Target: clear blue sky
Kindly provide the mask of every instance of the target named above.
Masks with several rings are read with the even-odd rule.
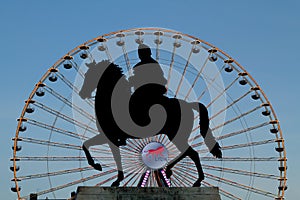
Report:
[[[0,47],[1,66],[0,133],[1,158],[0,163],[0,187],[1,199],[15,199],[16,197],[10,190],[12,174],[9,170],[10,163],[9,159],[12,154],[11,146],[16,127],[16,121],[24,105],[24,101],[28,96],[35,84],[44,73],[57,59],[76,46],[94,37],[117,30],[139,27],[162,27],[175,30],[192,35],[211,43],[223,50],[244,66],[262,87],[274,107],[282,126],[286,142],[288,161],[288,182],[287,199],[299,199],[300,173],[296,170],[300,169],[300,161],[297,150],[300,140],[299,128],[300,98],[299,82],[300,66],[299,62],[300,32],[300,1],[259,0],[243,1],[232,0],[222,1],[179,0],[169,1],[160,1],[156,0],[148,1],[79,1],[75,0],[49,1],[12,1],[2,1],[0,5]]]

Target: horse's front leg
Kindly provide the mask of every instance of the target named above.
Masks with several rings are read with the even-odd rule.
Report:
[[[111,186],[113,187],[117,187],[119,186],[121,181],[124,179],[124,175],[122,166],[120,150],[119,147],[111,143],[108,143],[110,147],[110,148],[112,151],[115,162],[117,166],[118,172],[118,176],[117,180],[113,182]]]
[[[101,134],[94,136],[95,137],[89,139],[83,143],[82,148],[85,153],[86,157],[88,161],[88,164],[92,166],[93,168],[97,170],[102,171],[102,168],[100,164],[99,163],[95,163],[94,160],[91,155],[88,149],[92,146],[99,145],[101,145],[107,143],[107,141],[103,134]]]

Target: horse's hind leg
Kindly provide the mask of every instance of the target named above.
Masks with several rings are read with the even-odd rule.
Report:
[[[117,166],[118,172],[118,176],[117,180],[113,182],[111,186],[114,187],[116,187],[120,185],[120,183],[124,178],[123,168],[122,167],[121,156],[120,152],[119,147],[111,143],[108,143],[113,154],[114,159]]]
[[[193,160],[196,166],[198,173],[198,178],[194,184],[193,183],[193,187],[200,187],[202,179],[203,181],[204,179],[204,175],[200,160],[200,158],[198,152],[196,151],[191,147],[189,147],[187,151],[187,155]]]
[[[168,179],[172,175],[172,171],[171,169],[179,162],[187,156],[189,156],[193,161],[194,162],[198,172],[198,178],[194,184],[193,183],[193,187],[200,187],[202,179],[203,181],[204,179],[204,175],[200,161],[200,158],[198,153],[193,148],[189,146],[182,154],[177,157],[175,161],[174,161],[169,165],[167,167],[166,172]]]

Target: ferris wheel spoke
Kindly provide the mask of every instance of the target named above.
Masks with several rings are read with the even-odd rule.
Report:
[[[274,162],[274,161],[278,162],[281,158],[277,157],[224,157],[220,159],[217,159],[213,157],[201,157],[201,160],[204,161],[208,161],[221,162],[225,161],[230,162],[254,162],[252,161],[259,162]]]
[[[127,163],[122,166],[127,167],[125,166],[130,167],[132,165],[136,167],[139,167],[140,165],[140,161],[137,159],[136,159],[138,155],[134,155],[136,156],[128,156],[130,157],[126,159],[122,158],[123,163],[124,161]]]
[[[84,73],[79,67],[77,63],[76,61],[75,63],[74,59],[72,63],[74,64],[72,65],[76,71],[80,76],[83,80],[85,77]]]
[[[213,127],[212,126],[212,131],[216,130],[237,120],[241,119],[241,118],[246,116],[256,111],[262,107],[261,105],[259,106],[258,106],[254,108],[239,115],[233,118],[226,121],[225,122],[220,124]]]
[[[225,89],[218,94],[215,98],[210,101],[211,102],[207,105],[207,109],[208,108],[222,96],[229,88],[233,86],[233,84],[235,84],[239,79],[239,77],[236,77]],[[201,97],[200,100],[198,97],[198,101],[200,101]]]
[[[224,196],[228,197],[229,199],[236,200],[242,200],[242,199],[236,196],[229,192],[228,192],[225,190],[221,188],[219,188],[220,193]],[[200,182],[204,184],[203,185],[207,186],[208,187],[213,187],[215,186],[205,181]]]
[[[256,125],[248,127],[247,128],[232,132],[224,134],[225,135],[217,136],[216,139],[217,141],[232,137],[237,135],[251,131],[268,125],[271,123],[269,122],[263,122],[263,123]],[[205,144],[203,141],[190,145],[193,147],[197,147],[201,146]],[[203,136],[199,135],[201,134],[197,135],[188,141],[191,142],[193,140],[197,139]],[[199,126],[195,128],[192,133],[198,130]],[[213,132],[216,129],[212,129]]]
[[[225,66],[222,67],[222,68],[217,71],[219,72],[215,74],[215,75],[209,83],[208,85],[206,84],[205,88],[199,96],[198,99],[201,99],[206,92],[212,87],[213,83],[215,83],[216,79],[221,75],[221,73]],[[199,78],[202,73],[203,72],[199,73],[194,81],[185,98],[186,99],[189,95],[192,90],[197,82]],[[205,66],[208,60],[208,57],[207,56],[206,61]]]
[[[109,182],[110,181],[111,181],[117,178],[118,176],[119,175],[115,175],[105,180],[100,182],[101,183],[98,183],[94,186],[101,186]]]
[[[207,56],[206,58],[197,75],[192,84],[185,97],[184,100],[186,100],[190,94],[192,90],[195,86],[201,76],[202,74],[203,76],[203,70],[205,69],[209,59],[208,58]],[[200,95],[197,100],[198,102],[199,100],[202,96]]]
[[[167,82],[166,86],[167,92],[168,92],[170,80],[173,66],[175,59],[176,46],[174,44],[173,47],[171,59],[171,61],[169,65],[169,67]]]
[[[40,178],[56,176],[67,174],[71,174],[80,172],[84,171],[93,170],[94,168],[90,167],[75,168],[73,169],[63,170],[52,172],[43,173],[27,175],[19,176],[18,179],[22,180],[20,181],[27,180]]]
[[[157,36],[155,41],[154,39],[154,43],[156,43],[156,61],[158,62],[160,58],[160,45],[162,42],[162,40],[160,38],[162,32],[160,32],[158,31],[156,35]]]
[[[60,79],[61,80],[62,80],[65,85],[69,87],[69,89],[70,89],[78,94],[79,94],[79,90],[80,91],[72,82],[73,81],[68,80],[64,75],[58,72],[57,71],[57,75]]]
[[[116,172],[118,170],[113,169],[111,170],[97,174],[83,178],[79,179],[75,181],[70,182],[62,185],[45,190],[35,193],[39,196],[55,191],[57,191],[71,186],[76,185],[80,183],[89,181],[100,177],[103,176]],[[26,196],[27,199],[30,196]]]
[[[128,70],[129,75],[131,75],[131,67],[130,60],[128,56],[127,50],[126,49],[126,45],[125,47],[126,43],[125,42],[123,46],[122,44],[122,49],[124,57],[124,58],[126,62],[127,72]]]
[[[270,179],[277,180],[279,177],[275,175],[271,174],[261,173],[249,171],[237,169],[228,168],[216,166],[209,165],[203,164],[202,167],[206,169],[211,170],[223,172],[233,174],[248,176],[254,176],[254,177]]]
[[[210,84],[206,85],[204,90],[202,91],[197,100],[199,101],[209,89],[209,88],[213,86],[213,84],[217,78],[221,75],[221,71],[224,69],[224,65],[222,68],[218,70],[218,74],[217,72],[216,74],[209,83]],[[192,85],[188,91],[184,99],[185,100],[187,99],[190,94],[192,90],[195,86],[197,82],[202,74],[202,72],[204,68],[203,69],[201,68],[202,71],[197,76]],[[205,66],[206,66],[208,59],[209,58],[206,58],[205,63],[204,67]]]
[[[140,151],[147,143],[146,139],[130,139],[129,141],[129,145],[126,146],[130,148],[128,149],[130,152],[133,147],[135,149],[133,150],[137,153],[141,152]]]
[[[124,159],[128,158],[126,159],[132,159],[132,157],[137,157],[138,156],[140,152],[137,152],[133,151],[129,148],[122,147],[122,149],[120,149],[121,154],[126,155],[126,158],[122,158]]]
[[[205,169],[216,171],[224,172],[227,173],[240,175],[251,176],[262,178],[277,180],[278,180],[279,177],[275,175],[271,174],[261,173],[249,171],[237,169],[228,168],[216,166],[209,165],[203,164],[202,163],[202,167]],[[196,172],[195,169],[188,167],[187,166],[187,165],[190,166],[194,165],[194,162],[190,161],[189,162],[179,163],[177,164],[182,167],[187,167],[187,169],[192,170]]]
[[[176,180],[178,186],[179,184],[182,188],[182,186],[187,187],[187,184],[181,179],[183,179],[181,175],[178,174],[180,173],[175,173],[177,174],[173,174],[171,178],[172,182],[175,180]]]
[[[132,157],[129,159],[124,159],[122,158],[123,161],[127,161],[129,162],[124,162],[123,166],[124,170],[126,168],[131,168],[133,165],[135,168],[136,169],[140,167],[144,167],[141,162],[141,160],[137,159],[137,156],[139,155],[134,156],[136,157]]]
[[[127,152],[130,152],[139,153],[142,148],[142,145],[137,145],[135,144],[140,144],[140,143],[136,141],[134,143],[132,140],[128,140],[127,145],[123,147],[121,147],[125,150],[126,148]]]
[[[186,71],[190,63],[190,60],[193,52],[192,49],[191,49],[187,60],[185,66],[183,70],[183,74],[182,72],[181,77],[175,93],[175,96],[174,97],[176,98],[181,87],[183,79],[186,73]]]
[[[132,185],[138,184],[139,178],[141,177],[138,176],[137,175],[133,181]],[[141,173],[142,169],[141,171],[138,172]]]
[[[44,162],[45,161],[54,162],[59,161],[68,162],[81,161],[85,161],[87,160],[86,157],[78,156],[20,156],[15,158],[16,161],[40,161]],[[109,161],[113,158],[110,156],[94,156],[93,158],[101,160],[107,160]],[[15,160],[13,158],[12,157],[11,161]],[[112,164],[114,164],[113,162]]]
[[[237,197],[234,195],[226,191],[221,188],[219,188],[219,190],[221,193],[223,195],[231,199],[237,200],[235,199],[242,199],[238,197]],[[197,171],[195,168],[187,167],[186,165],[179,164],[179,166],[181,165],[181,167],[186,168],[191,171],[193,171],[196,175]],[[211,187],[215,187],[216,186],[212,185],[209,183],[203,180],[202,182],[201,180],[201,184],[203,184],[203,185]],[[193,161],[192,163],[191,161],[191,165],[194,165]],[[194,176],[193,178],[197,179],[195,178],[198,178]],[[191,185],[194,184],[190,182]]]
[[[130,151],[131,150],[123,150],[125,149],[121,150],[121,154],[124,155],[125,155],[127,156],[121,159],[123,160],[130,160],[134,158],[135,158],[140,155],[139,153]]]
[[[239,80],[239,77],[238,77],[232,81],[225,89],[219,92],[219,93],[215,98],[211,100],[209,104],[205,106],[208,108],[223,95],[224,95],[224,94],[233,84]],[[197,114],[194,118],[195,121],[198,117],[199,119],[199,114]],[[201,97],[202,98],[201,94],[197,99],[197,101],[200,101]],[[228,94],[227,95],[228,97]]]
[[[165,136],[162,140],[158,139],[157,142],[161,142],[161,143],[165,144],[165,145],[167,148],[170,154],[171,157],[174,153],[178,152],[177,147],[171,142],[173,141],[170,141],[168,137]]]
[[[30,143],[38,144],[48,146],[50,146],[64,148],[76,150],[81,150],[81,146],[65,143],[55,142],[54,142],[46,140],[37,139],[25,137],[19,137],[20,141]]]
[[[166,134],[161,134],[160,136],[155,139],[159,142],[161,142],[166,141],[168,137],[167,136]],[[169,142],[163,144],[168,145],[167,143],[171,143]]]
[[[127,173],[126,174],[124,180],[126,180],[124,184],[123,185],[125,188],[135,177],[135,179],[132,184],[135,184],[140,177],[141,176],[136,175],[138,174],[142,174],[143,169],[144,171],[146,170],[142,167],[137,168],[133,167],[126,169],[129,170],[127,169],[131,170]]]
[[[75,126],[81,127],[82,128],[86,130],[95,135],[97,135],[99,133],[98,130],[91,127],[89,125],[82,122],[76,120],[72,117],[70,117],[61,113],[62,112],[53,109],[47,106],[46,105],[36,101],[35,104],[35,106],[47,112],[52,115],[72,124]]]
[[[27,123],[32,125],[37,126],[41,128],[56,132],[57,133],[58,133],[71,137],[79,139],[90,139],[87,136],[73,132],[69,131],[70,130],[65,130],[61,128],[56,127],[51,125],[49,125],[45,123],[37,121],[36,120],[27,118]]]
[[[228,105],[224,108],[217,112],[217,113],[210,117],[210,120],[214,119],[216,117],[227,110],[231,107],[237,103],[245,97],[251,93],[251,90],[248,91],[238,98],[233,101]]]
[[[275,139],[269,139],[271,140],[266,140],[254,142],[247,143],[241,144],[232,145],[228,146],[222,146],[222,150],[228,150],[241,148],[245,147],[254,146],[262,145],[271,143],[275,143],[276,142]]]
[[[80,91],[72,82],[73,81],[68,80],[64,75],[58,72],[57,71],[57,75],[60,79],[60,80],[64,81],[62,82],[72,90],[70,91],[74,91],[78,96]],[[84,101],[92,107],[94,107],[94,104],[91,99],[86,99],[88,100]]]
[[[45,89],[48,93],[52,95],[60,101],[76,111],[80,114],[88,119],[94,121],[95,123],[96,119],[95,116],[90,114],[84,110],[79,106],[78,106],[73,102],[66,98],[62,95],[61,95],[57,92],[48,86],[46,84]]]
[[[174,169],[179,170],[176,172],[181,172],[179,173],[186,178],[184,179],[189,181],[188,182],[192,185],[194,184],[192,183],[190,178],[189,180],[188,177],[192,178],[196,180],[199,178],[194,175],[199,173],[197,171],[195,168],[184,166],[179,164],[176,166],[174,166]],[[193,162],[191,166],[195,165],[194,164]]]
[[[234,136],[247,132],[260,128],[266,126],[270,124],[269,122],[264,122],[262,123],[257,125],[251,126],[247,128],[241,130],[228,133],[225,134],[220,136],[216,137],[217,140],[220,140]]]
[[[176,175],[175,176],[175,178],[179,181],[181,185],[184,185],[184,187],[192,186],[193,184],[193,182],[187,177],[186,170],[182,170],[181,168],[177,168],[178,171],[175,172],[177,173],[172,176]],[[196,177],[190,174],[189,175],[189,176],[195,178],[196,180]]]
[[[276,198],[277,196],[277,195],[267,191],[250,186],[249,186],[227,179],[212,175],[212,174],[205,173],[205,176],[209,179],[221,182],[231,186],[239,188],[244,190],[249,191],[262,195],[267,196],[272,198]]]
[[[107,57],[110,62],[112,62],[112,57],[110,53],[106,44],[104,44],[106,48],[105,47],[105,52]]]
[[[25,137],[20,137],[19,140],[23,142],[38,144],[48,146],[64,148],[69,149],[77,150],[81,151],[82,149],[83,148],[79,145],[75,145],[66,143],[54,142],[46,140],[37,139]],[[90,152],[97,153],[107,153],[107,150],[98,148],[90,148]]]

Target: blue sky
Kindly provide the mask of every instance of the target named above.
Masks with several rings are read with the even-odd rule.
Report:
[[[300,2],[296,0],[292,1],[267,0],[237,1],[232,0],[224,1],[194,1],[190,0],[160,1],[119,1],[79,1],[75,0],[51,1],[15,1],[2,1],[0,8],[0,27],[1,82],[0,117],[1,121],[0,132],[1,159],[0,164],[1,177],[0,182],[1,199],[15,199],[15,195],[10,190],[12,174],[9,170],[10,163],[9,159],[12,154],[11,147],[17,120],[26,99],[36,83],[48,68],[59,58],[67,52],[82,43],[97,36],[117,30],[141,27],[162,27],[177,30],[197,37],[215,45],[226,52],[246,68],[249,73],[253,76],[263,89],[274,107],[281,124],[286,142],[288,161],[288,182],[287,199],[298,199],[297,191],[300,178],[298,171],[300,164],[297,147],[300,140],[299,129],[299,101],[300,97],[299,82],[300,67],[298,62],[300,41]]]

